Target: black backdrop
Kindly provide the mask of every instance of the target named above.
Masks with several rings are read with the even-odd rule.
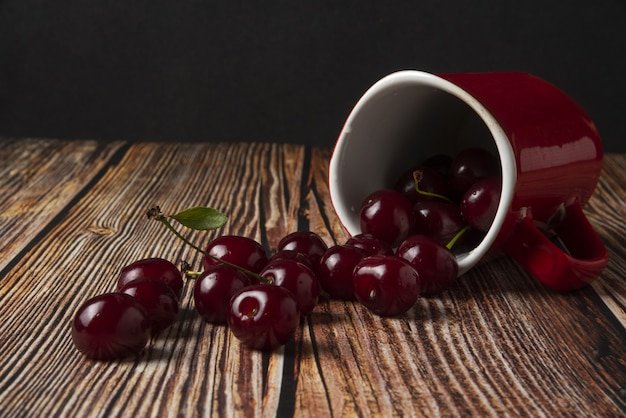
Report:
[[[0,0],[0,136],[150,140],[219,141],[265,141],[292,142],[331,146],[353,104],[370,85],[384,75],[400,69],[419,69],[432,72],[518,70],[533,73],[559,86],[582,104],[599,128],[606,151],[626,151],[626,80],[626,2],[622,0],[522,0],[341,1],[139,0]]]

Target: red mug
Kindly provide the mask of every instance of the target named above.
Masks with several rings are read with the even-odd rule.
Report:
[[[587,114],[565,93],[542,79],[522,72],[435,74],[407,69],[391,74],[376,82],[359,100],[349,115],[335,145],[329,167],[329,184],[331,199],[339,219],[351,235],[360,233],[359,209],[365,197],[375,190],[391,187],[403,171],[429,156],[444,153],[452,155],[468,147],[483,147],[499,157],[502,180],[500,202],[492,225],[478,245],[457,257],[461,276],[495,248],[501,248],[534,277],[550,288],[560,291],[574,290],[589,284],[600,275],[608,260],[606,248],[587,219],[582,209],[594,191],[600,176],[602,163],[602,145],[597,129]],[[555,233],[564,245],[557,245],[545,234],[547,229]]]

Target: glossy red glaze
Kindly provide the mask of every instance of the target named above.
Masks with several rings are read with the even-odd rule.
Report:
[[[444,74],[439,76],[462,88],[478,101],[492,114],[507,136],[513,150],[517,176],[508,218],[499,233],[499,241],[507,252],[530,273],[546,285],[557,290],[573,290],[588,284],[600,274],[608,259],[606,249],[582,212],[582,208],[591,196],[599,179],[602,163],[602,146],[600,137],[592,120],[571,98],[546,81],[525,73],[524,72]],[[537,223],[558,225],[555,229],[571,253],[567,254],[552,243],[537,227]]]
[[[578,198],[583,206],[590,197],[598,182],[602,164],[602,146],[600,137],[594,124],[587,114],[570,98],[557,88],[545,81],[529,74],[513,72],[506,73],[479,73],[439,75],[461,87],[479,101],[496,119],[507,135],[515,155],[518,175],[512,211],[527,206],[532,206],[534,216],[540,219],[549,217],[560,204]]]
[[[584,214],[578,200],[565,208],[565,214],[563,222],[555,229],[557,236],[564,245],[567,251],[544,234],[540,232],[530,217],[523,218],[516,226],[513,232],[503,245],[504,250],[511,255],[532,275],[537,278],[545,285],[555,290],[566,291],[576,290],[589,284],[596,279],[606,264],[608,259],[607,251]]]

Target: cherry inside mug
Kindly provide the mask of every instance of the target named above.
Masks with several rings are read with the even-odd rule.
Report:
[[[523,266],[525,270],[552,289],[563,291],[581,288],[596,279],[608,261],[607,252],[582,210],[597,185],[602,167],[602,144],[597,129],[587,114],[566,94],[551,84],[535,76],[520,72],[434,74],[406,69],[384,77],[367,90],[349,114],[334,148],[329,167],[329,184],[331,200],[340,221],[352,236],[360,232],[359,209],[366,196],[376,190],[391,187],[404,170],[435,154],[454,155],[463,149],[478,147],[489,150],[499,158],[502,181],[502,192],[494,221],[481,242],[474,248],[457,256],[460,276],[475,265],[493,248],[501,248]],[[559,236],[565,247],[556,245],[546,234],[547,229]]]

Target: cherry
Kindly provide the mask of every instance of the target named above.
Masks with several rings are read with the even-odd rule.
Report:
[[[254,349],[265,350],[272,350],[284,344],[293,337],[298,327],[300,315],[297,303],[292,293],[283,287],[265,284],[257,284],[242,289],[234,294],[230,302],[230,307],[227,322],[234,336],[246,345]]]
[[[374,192],[367,196],[360,209],[360,224],[362,233],[368,233],[386,242],[394,247],[407,237],[412,227],[412,206],[410,201],[401,193],[396,190],[388,189],[382,189]]]
[[[144,277],[132,281],[123,286],[120,292],[127,294],[135,298],[146,310],[152,333],[153,336],[165,329],[174,323],[178,315],[179,308],[178,299],[172,289],[160,280],[149,277]]]
[[[413,209],[414,221],[414,226],[412,230],[412,234],[419,234],[426,235],[445,245],[465,226],[466,222],[458,205],[443,201],[424,201],[416,204]]]
[[[320,259],[327,249],[328,247],[322,238],[317,234],[311,231],[296,231],[287,235],[281,239],[278,245],[278,250],[292,250],[305,255],[310,261],[314,269],[319,262]]]
[[[472,227],[480,231],[487,232],[491,226],[495,217],[500,200],[501,190],[501,177],[488,177],[472,185],[466,192],[461,201],[460,205],[463,216]]]
[[[80,306],[75,314],[72,324],[72,339],[76,349],[88,357],[97,360],[109,360],[138,355],[148,343],[150,336],[150,322],[145,308],[133,297],[122,293],[107,293],[89,299]]]
[[[297,261],[305,265],[313,270],[313,266],[310,259],[302,253],[298,252],[294,250],[279,250],[273,255],[268,259],[268,264],[276,260],[283,260],[287,259]]]
[[[451,194],[446,177],[441,174],[434,168],[420,166],[406,171],[398,180],[394,188],[403,194],[414,204],[420,201],[427,200],[437,200],[443,197],[447,199]]]
[[[469,148],[462,151],[454,157],[450,165],[448,176],[448,181],[453,192],[458,196],[462,196],[471,185],[484,178],[499,175],[500,170],[498,160],[489,152],[482,148]]]
[[[203,319],[209,323],[222,324],[226,324],[229,308],[229,302],[232,296],[238,291],[251,284],[251,278],[241,271],[226,265],[220,264],[209,268],[203,271],[197,278],[194,287],[194,291],[193,295],[196,309]]]
[[[202,258],[205,269],[209,268],[216,265],[222,264],[218,259],[222,260],[240,267],[253,273],[259,273],[267,263],[268,259],[267,253],[261,244],[251,238],[234,235],[224,235],[215,239],[209,244],[205,250],[206,255]]]
[[[310,268],[303,264],[294,260],[280,259],[267,264],[267,266],[259,273],[263,278],[268,280],[271,284],[285,288],[292,293],[298,305],[298,309],[303,316],[307,315],[314,309],[318,302],[320,294],[320,287],[316,275]]]
[[[363,249],[370,255],[393,255],[393,248],[387,243],[375,237],[371,234],[365,234],[361,233],[353,236],[348,239],[345,244]]]
[[[173,290],[179,300],[182,294],[184,283],[182,275],[180,271],[174,264],[167,260],[160,258],[147,258],[133,262],[122,269],[117,280],[117,289],[119,290],[128,283],[137,279],[145,277],[150,277],[158,279],[162,281]]]
[[[335,245],[328,249],[320,261],[317,276],[322,288],[331,298],[349,300],[355,300],[353,280],[352,274],[357,263],[369,255],[364,249],[358,247],[347,245]]]
[[[434,154],[423,161],[421,165],[423,167],[428,167],[436,170],[439,174],[445,178],[447,178],[450,166],[452,161],[452,157],[447,154]]]
[[[363,259],[356,265],[353,274],[355,298],[377,315],[394,316],[402,314],[409,310],[416,302],[419,295],[419,276],[416,270],[404,259],[396,256],[371,256]]]
[[[448,288],[456,281],[458,273],[458,264],[454,255],[449,249],[431,238],[424,235],[412,235],[402,242],[397,249],[396,255],[408,261],[415,269],[419,273],[420,293],[425,296],[429,296],[434,295]]]

